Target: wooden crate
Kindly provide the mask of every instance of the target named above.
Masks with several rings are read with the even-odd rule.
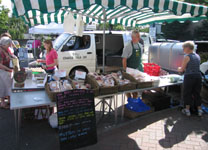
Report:
[[[130,119],[132,119],[142,116],[146,114],[148,114],[152,112],[154,112],[154,108],[152,107],[151,106],[149,111],[142,112],[138,112],[132,111],[126,108],[126,106],[125,104],[124,111],[124,116]]]
[[[50,87],[48,83],[46,83],[45,86],[45,90],[48,96],[51,100],[51,101],[56,102],[57,98],[56,97],[57,94],[61,92],[54,92],[50,90]]]
[[[99,87],[90,76],[86,76],[86,78],[84,82],[87,84],[90,84],[91,85],[91,89],[93,92],[95,97],[99,95]],[[75,89],[76,88],[74,83],[75,81],[70,79],[72,83],[73,88]]]
[[[101,95],[114,94],[118,92],[118,86],[115,80],[116,85],[112,87],[107,87],[99,86],[99,85],[94,77],[93,77],[89,75],[87,75],[89,79],[90,77],[91,81],[95,86],[96,84],[96,88],[98,85],[99,89],[99,95]]]
[[[123,85],[119,85],[119,84],[116,80],[115,78],[115,80],[117,83],[118,87],[118,91],[121,92],[132,90],[135,90],[137,87],[137,82],[135,82],[135,80],[130,78],[130,77],[127,76],[130,75],[123,72],[122,75],[124,79],[126,79],[130,80],[130,83]]]
[[[140,89],[143,88],[152,87],[154,82],[153,81],[143,82],[140,81],[135,79],[134,77],[129,74],[125,72],[123,72],[123,76],[127,79],[134,83],[136,83],[136,88]]]

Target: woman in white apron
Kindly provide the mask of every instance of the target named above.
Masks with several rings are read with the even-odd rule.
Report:
[[[11,65],[12,57],[10,53],[8,52],[8,48],[11,46],[12,42],[12,40],[11,39],[7,37],[2,37],[0,41],[0,96],[1,104],[0,106],[4,108],[8,108],[8,106],[5,102],[5,98],[7,97],[8,98],[8,102],[10,101],[10,97],[12,84],[12,71],[13,71],[10,65]]]

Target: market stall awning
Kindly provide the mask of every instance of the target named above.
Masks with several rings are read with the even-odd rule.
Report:
[[[74,17],[76,18],[76,15],[79,14],[83,15],[83,20],[87,23],[94,21],[96,21],[100,23],[104,21],[108,22],[111,24],[121,24],[125,26],[135,26],[147,24],[157,22],[165,22],[163,21],[171,22],[175,20],[183,21],[188,20],[192,20],[192,21],[204,19],[208,18],[208,7],[204,6],[187,3],[174,0],[12,0],[13,6],[13,14],[16,16],[21,16],[24,20],[29,26],[34,26],[40,24],[48,24],[52,22],[63,23],[64,17],[70,12],[74,13]]]

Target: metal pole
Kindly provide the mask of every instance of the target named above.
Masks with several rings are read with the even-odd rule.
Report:
[[[33,48],[34,54],[33,52],[34,56],[33,56],[35,60],[37,59],[36,56],[36,45],[35,47],[36,44],[35,39],[36,41],[35,32],[34,35],[34,50]]]
[[[104,7],[103,9],[103,17],[104,21],[103,28],[103,73],[105,73],[105,36],[106,22],[106,12]]]
[[[115,103],[115,109],[114,107],[115,111],[115,124],[117,124],[118,112],[117,114],[118,108],[118,95],[117,93],[114,97]]]

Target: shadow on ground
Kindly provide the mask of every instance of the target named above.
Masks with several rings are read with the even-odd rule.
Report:
[[[165,123],[164,128],[165,134],[165,138],[160,140],[159,142],[162,147],[167,148],[171,148],[176,144],[180,143],[186,140],[186,139],[189,135],[194,134],[194,136],[198,135],[202,135],[202,139],[206,142],[208,142],[208,132],[207,119],[205,116],[201,118],[197,116],[192,115],[190,118],[185,116],[176,116],[178,115],[174,116],[168,117]]]
[[[134,139],[140,140],[143,135],[137,134],[137,131],[144,129],[149,125],[161,120],[166,120],[164,127],[165,133],[165,138],[158,141],[163,148],[171,148],[172,146],[185,140],[188,135],[194,133],[202,135],[204,141],[208,142],[208,125],[208,116],[204,116],[204,118],[199,118],[195,116],[188,118],[184,116],[176,109],[170,109],[150,114],[141,117],[137,119],[133,120],[124,119],[123,121],[119,120],[119,123],[116,127],[113,123],[114,119],[114,114],[107,116],[107,114],[97,126],[98,134],[98,143],[94,145],[83,148],[80,150],[107,150],[116,149],[123,150],[121,149],[130,150],[140,150],[139,142]],[[21,150],[44,150],[48,149],[53,150],[59,150],[58,131],[50,127],[47,120],[43,121],[30,121],[24,120],[22,125],[21,132]],[[14,124],[13,111],[0,109],[0,150],[15,150],[15,131]],[[174,139],[178,139],[175,142]]]
[[[142,137],[144,135],[140,135],[136,132],[145,129],[147,126],[152,124],[161,120],[165,120],[166,122],[164,127],[165,133],[165,138],[158,141],[158,145],[159,144],[165,149],[170,148],[176,144],[181,142],[185,140],[187,136],[193,133],[195,133],[198,135],[203,135],[202,138],[204,141],[208,142],[208,125],[207,127],[208,121],[208,117],[207,115],[202,118],[195,116],[188,118],[187,117],[182,115],[179,109],[170,109],[150,114],[141,117],[135,120],[129,120],[129,122],[125,124],[125,123],[121,126],[107,132],[106,132],[99,136],[98,143],[95,145],[83,148],[80,150],[98,150],[96,149],[103,150],[113,149],[117,150],[118,149],[123,150],[121,149],[128,150],[138,150],[142,149],[138,144]],[[169,126],[173,129],[169,131]]]

